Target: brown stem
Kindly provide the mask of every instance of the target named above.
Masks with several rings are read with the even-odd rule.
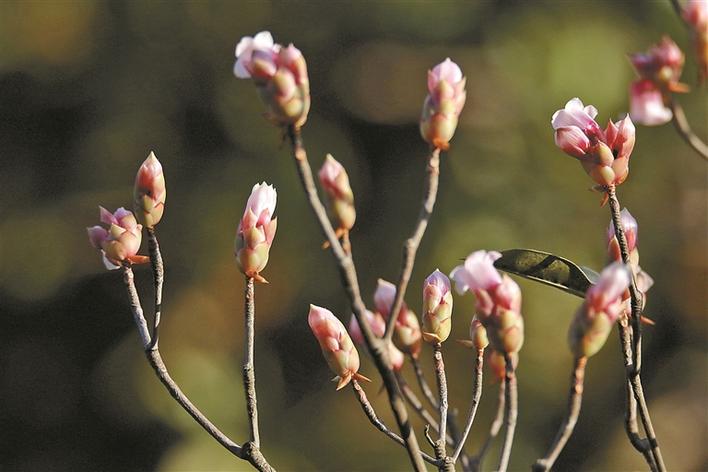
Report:
[[[625,369],[636,400],[640,416],[652,453],[653,458],[658,468],[662,472],[666,470],[662,455],[651,420],[647,404],[645,399],[640,377],[641,365],[641,316],[643,308],[642,294],[637,288],[633,270],[629,290],[630,290],[632,314],[631,318],[632,324],[632,352],[628,354],[625,341],[630,338],[627,327],[623,329],[621,325],[621,330],[627,332],[622,334],[623,338],[625,365]],[[616,190],[614,186],[609,186],[607,191],[616,237],[619,243],[622,260],[626,265],[630,267],[629,251],[620,216],[620,204],[616,195]]]
[[[498,392],[497,411],[494,419],[490,427],[489,433],[484,443],[477,454],[477,455],[470,459],[470,470],[474,472],[481,470],[484,457],[489,449],[489,448],[501,429],[503,423],[505,410],[505,382],[500,382]]]
[[[506,370],[505,377],[505,404],[506,432],[500,455],[500,460],[498,472],[506,472],[509,462],[510,455],[513,443],[518,413],[518,397],[516,377],[511,357],[508,353],[504,353]]]
[[[406,446],[406,449],[414,469],[418,472],[425,472],[425,465],[420,454],[420,450],[417,439],[408,419],[408,413],[399,388],[388,357],[386,341],[375,337],[366,319],[365,314],[366,307],[361,297],[355,266],[352,258],[342,247],[329,220],[325,209],[318,196],[311,170],[298,128],[294,126],[289,126],[287,132],[302,186],[323,233],[330,245],[340,273],[341,280],[351,304],[353,312],[362,331],[365,343],[383,380],[394,416]]]
[[[440,148],[431,148],[427,161],[427,177],[424,184],[424,192],[421,209],[413,233],[404,243],[402,265],[396,289],[396,293],[388,321],[384,338],[389,342],[392,338],[396,319],[403,305],[403,302],[415,261],[417,251],[433,211],[437,195],[439,176]]]
[[[436,409],[439,409],[438,401],[427,382],[420,364],[419,360],[413,356],[409,356],[412,365],[415,373],[416,379],[422,393],[432,407]]]
[[[150,335],[134,282],[134,274],[130,266],[127,262],[123,267],[124,282],[128,293],[130,305],[146,357],[161,382],[175,401],[210,435],[220,444],[235,456],[247,461],[253,465],[256,469],[262,472],[274,472],[275,470],[267,461],[255,444],[248,442],[241,447],[222,432],[189,400],[169,374],[157,346],[152,347]]]
[[[551,469],[568,440],[572,434],[580,413],[582,401],[583,386],[587,357],[582,356],[575,359],[573,371],[571,377],[571,383],[566,414],[564,419],[551,446],[544,457],[536,461],[532,468],[533,472],[545,472]]]
[[[151,265],[153,273],[153,278],[155,294],[154,303],[154,319],[151,344],[149,349],[157,349],[159,340],[159,326],[161,319],[162,299],[162,295],[164,279],[164,265],[159,245],[154,227],[147,228],[148,238],[148,246]]]
[[[681,105],[672,97],[670,100],[669,105],[673,113],[672,122],[677,131],[684,141],[700,155],[704,160],[708,160],[708,145],[701,140],[692,130],[684,111]]]
[[[441,349],[442,346],[439,342],[434,344],[434,363],[439,395],[439,412],[440,422],[439,435],[438,439],[435,443],[435,452],[440,464],[439,471],[454,471],[454,464],[447,455],[446,447],[447,431],[448,405],[448,395],[445,368]]]
[[[378,417],[373,407],[370,403],[363,389],[357,380],[353,379],[351,383],[354,392],[365,414],[372,424],[380,431],[400,445],[405,447],[405,444],[402,438],[394,432],[390,431],[382,421]],[[434,465],[438,466],[438,461],[429,455],[421,451],[421,455],[424,460]]]
[[[255,340],[255,307],[254,284],[254,278],[246,276],[245,301],[245,339],[243,369],[243,379],[246,398],[250,437],[250,441],[258,448],[260,447],[257,401],[255,385],[255,379],[254,356],[255,350],[254,346]]]
[[[478,406],[481,398],[482,391],[483,369],[483,361],[484,349],[478,349],[475,364],[475,372],[472,401],[468,415],[467,422],[462,436],[452,456],[452,462],[455,463],[463,449],[466,440],[473,424]]]
[[[679,18],[684,24],[684,25],[689,26],[686,22],[683,15],[683,9],[679,1],[680,0],[670,0],[671,3],[674,10],[676,14]]]

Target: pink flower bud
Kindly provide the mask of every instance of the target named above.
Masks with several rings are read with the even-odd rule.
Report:
[[[673,116],[671,109],[666,106],[664,102],[664,98],[662,93],[651,80],[645,79],[641,79],[631,83],[630,88],[630,114],[636,122],[646,126],[656,126],[670,122]]]
[[[679,83],[679,81],[684,63],[684,54],[672,39],[665,35],[659,43],[651,47],[647,53],[637,53],[630,55],[630,59],[640,77],[654,82],[662,91],[686,91],[685,85]]]
[[[272,186],[264,183],[254,185],[246,206],[244,214],[239,224],[235,240],[235,253],[237,262],[240,269],[247,277],[252,277],[261,282],[266,282],[260,273],[265,267],[268,261],[269,253],[277,227],[277,218],[272,218],[276,206],[277,192]]]
[[[449,336],[451,329],[451,318],[453,305],[453,301],[449,279],[443,273],[436,269],[425,281],[423,285],[423,330],[422,334],[424,341],[432,343],[440,343],[445,341]]]
[[[386,323],[382,316],[378,313],[376,313],[366,310],[365,313],[366,321],[369,325],[373,333],[377,338],[381,338],[385,333]],[[355,315],[352,314],[349,325],[349,332],[354,342],[360,345],[364,345],[365,343],[364,337]]]
[[[433,146],[444,150],[449,147],[449,141],[453,136],[458,122],[459,116],[466,100],[466,94],[465,87],[466,81],[459,66],[448,58],[428,72],[428,89],[429,93],[424,102],[420,125],[421,134],[424,140]]]
[[[142,233],[142,225],[138,224],[133,214],[123,208],[118,208],[113,214],[99,205],[100,215],[100,221],[108,227],[96,226],[87,228],[88,237],[91,244],[101,251],[105,267],[110,270],[117,269],[123,261],[128,261],[134,263],[146,263],[146,257],[137,255],[141,243]]]
[[[418,358],[422,347],[422,334],[417,315],[411,310],[405,309],[401,311],[394,327],[394,332],[393,341],[397,348],[410,355],[414,358]]]
[[[693,39],[697,55],[699,70],[699,78],[701,82],[705,81],[708,76],[708,0],[689,0],[683,12],[683,17],[690,26],[693,31]]]
[[[584,106],[581,100],[576,97],[567,102],[564,109],[556,111],[552,116],[551,125],[556,132],[562,129],[575,128],[574,133],[580,132],[590,138],[597,138],[600,134],[600,127],[594,119],[598,112],[596,108],[592,105]],[[559,141],[564,142],[556,137],[556,143],[560,146]]]
[[[478,350],[482,350],[486,348],[489,344],[488,336],[486,329],[478,318],[474,317],[470,324],[470,338],[472,342],[473,347]]]
[[[463,294],[467,291],[488,290],[501,282],[501,276],[494,266],[494,261],[501,257],[500,252],[479,250],[470,254],[465,260],[464,264],[455,267],[449,275],[455,281],[456,289],[459,294]]]
[[[305,61],[301,52],[291,44],[286,47],[274,43],[272,36],[269,32],[262,32],[253,37],[245,37],[240,40],[236,48],[236,62],[234,66],[234,73],[237,78],[252,78],[267,109],[266,117],[276,125],[294,125],[299,128],[305,123],[310,105],[310,99],[309,80]]]
[[[337,390],[339,390],[348,384],[352,378],[364,380],[369,380],[357,373],[361,362],[358,353],[352,341],[343,324],[329,310],[311,304],[307,322],[318,341],[325,359],[334,373],[338,374],[334,379],[338,381]]]
[[[576,357],[590,357],[601,349],[610,333],[613,325],[625,308],[623,297],[630,283],[630,276],[627,267],[616,261],[605,268],[602,272],[596,284],[588,289],[585,301],[577,311],[569,330],[568,338],[571,349]]]
[[[496,380],[500,382],[504,380],[506,375],[506,363],[504,355],[501,353],[492,349],[489,352],[487,364],[492,374]],[[519,359],[518,353],[511,353],[510,356],[512,365],[514,370],[517,368]]]
[[[400,350],[392,343],[388,343],[388,352],[389,358],[391,362],[392,368],[395,372],[399,372],[403,367],[405,361],[405,357],[404,353]]]
[[[349,179],[345,169],[339,162],[335,160],[331,154],[327,154],[325,161],[319,172],[319,179],[322,186],[329,197],[330,211],[338,223],[338,232],[342,233],[351,230],[355,222],[356,216],[353,193],[349,183]]]
[[[627,242],[629,253],[633,252],[636,247],[638,239],[638,225],[636,220],[625,207],[620,213],[621,222]],[[611,219],[607,232],[608,255],[609,255],[611,261],[621,261],[621,252],[615,234],[615,227],[613,222]]]
[[[161,220],[164,210],[164,205],[166,197],[166,192],[165,181],[161,164],[152,151],[150,154],[140,167],[137,174],[134,187],[134,207],[137,218],[147,227],[152,228]]]
[[[396,291],[396,286],[390,282],[383,279],[377,279],[377,286],[373,297],[375,309],[387,320],[389,317],[391,309],[395,299]],[[407,309],[405,301],[399,313],[403,313]]]

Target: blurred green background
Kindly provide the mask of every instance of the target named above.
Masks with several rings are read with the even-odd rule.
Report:
[[[604,233],[610,217],[580,166],[555,148],[549,121],[552,113],[575,95],[599,108],[601,124],[627,111],[627,88],[634,75],[624,54],[644,49],[668,32],[688,54],[683,80],[695,86],[696,70],[688,35],[666,1],[602,2],[581,1],[215,2],[10,2],[0,3],[0,440],[0,469],[12,471],[247,470],[209,437],[166,395],[142,356],[119,273],[105,271],[83,228],[98,223],[98,207],[130,206],[135,171],[152,149],[165,167],[168,190],[167,211],[158,231],[167,267],[161,347],[171,373],[196,404],[239,443],[247,436],[240,372],[244,282],[231,256],[234,231],[253,183],[264,180],[277,186],[279,225],[266,276],[272,284],[257,286],[257,382],[264,453],[279,470],[407,470],[407,456],[368,423],[348,389],[337,393],[306,321],[308,303],[327,306],[346,321],[350,315],[330,254],[319,249],[322,237],[306,204],[281,132],[265,122],[253,84],[232,77],[234,47],[239,37],[270,29],[279,43],[295,43],[307,58],[314,104],[303,133],[314,168],[329,151],[348,168],[359,215],[352,237],[363,293],[369,302],[378,277],[397,279],[401,246],[418,213],[426,148],[416,129],[429,68],[448,56],[460,64],[468,79],[468,98],[452,148],[442,159],[440,192],[434,218],[420,250],[407,301],[418,309],[422,279],[437,267],[447,272],[472,250],[529,247],[550,251],[599,269],[605,261]],[[646,328],[643,382],[669,469],[706,471],[706,310],[707,230],[706,166],[668,126],[639,128],[628,181],[619,190],[620,199],[640,222],[642,267],[656,278],[646,310],[657,326]],[[520,413],[511,469],[524,471],[549,445],[564,411],[571,362],[565,332],[580,299],[522,280],[527,333],[519,367]],[[589,362],[583,414],[556,470],[633,470],[646,468],[623,434],[623,368],[615,333],[604,350]],[[452,405],[465,414],[470,397],[472,354],[451,341],[445,350]],[[470,442],[474,451],[485,435],[495,407],[496,386],[488,380]],[[706,88],[680,98],[696,131],[706,139]],[[465,337],[473,311],[473,298],[456,296],[453,339]],[[366,359],[361,370],[376,380],[366,388],[384,421],[394,426],[373,365]],[[147,310],[152,292],[148,268],[138,268],[137,279]],[[496,465],[496,446],[484,469]],[[430,370],[430,352],[425,348],[424,365]]]

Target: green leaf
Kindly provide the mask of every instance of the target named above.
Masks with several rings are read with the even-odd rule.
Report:
[[[502,257],[495,261],[494,265],[500,270],[549,285],[579,297],[584,298],[588,288],[596,282],[599,274],[593,270],[576,264],[568,259],[552,254],[531,249],[510,249],[501,252]]]

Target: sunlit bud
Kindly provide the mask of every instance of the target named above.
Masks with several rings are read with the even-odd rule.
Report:
[[[630,59],[636,70],[640,78],[649,80],[653,82],[664,92],[684,92],[688,90],[684,84],[679,83],[680,78],[684,63],[684,54],[672,39],[665,35],[658,44],[652,46],[647,53],[637,53],[630,55]]]
[[[111,270],[119,268],[120,264],[125,261],[133,263],[142,263],[147,262],[147,257],[137,255],[141,242],[142,234],[142,225],[138,224],[133,214],[121,207],[116,210],[113,214],[99,205],[100,221],[107,227],[99,226],[94,226],[87,229],[89,240],[92,245],[101,251],[104,264],[107,269]]]
[[[689,0],[686,5],[683,12],[683,17],[690,26],[693,31],[693,38],[698,60],[699,70],[699,77],[702,83],[708,76],[708,0]]]
[[[393,341],[397,348],[415,358],[418,358],[422,345],[422,334],[418,318],[412,310],[406,309],[401,311],[399,316],[395,324],[394,329]]]
[[[360,380],[369,380],[358,373],[360,362],[359,355],[352,341],[343,324],[329,310],[311,304],[308,319],[308,323],[321,348],[324,357],[332,371],[338,375],[334,379],[338,381],[337,390],[339,390],[348,384],[352,378]]]
[[[453,305],[453,301],[449,279],[443,273],[436,269],[425,281],[423,287],[423,330],[422,334],[424,341],[432,343],[439,343],[445,341],[449,336],[451,329],[451,318]]]
[[[433,146],[444,150],[449,147],[449,141],[453,136],[458,122],[459,116],[466,99],[465,85],[466,81],[459,66],[448,58],[428,72],[428,89],[429,93],[424,102],[420,125],[421,134],[424,140]]]
[[[488,350],[489,354],[487,360],[487,364],[492,374],[497,381],[504,381],[506,374],[506,363],[504,355],[497,351],[491,349]],[[519,358],[518,353],[511,353],[509,355],[514,371],[517,367]]]
[[[365,311],[365,319],[375,337],[380,338],[384,335],[386,327],[386,323],[383,317],[379,313],[375,313],[368,310]],[[349,332],[354,342],[360,345],[364,345],[365,343],[364,337],[356,317],[352,314],[349,325]]]
[[[475,349],[480,350],[485,349],[489,344],[489,342],[486,329],[478,318],[473,318],[470,324],[470,338]]]
[[[285,47],[279,44],[275,44],[270,33],[266,31],[257,34],[253,37],[243,37],[239,42],[236,48],[236,62],[234,66],[234,74],[239,78],[252,78],[258,90],[260,96],[267,108],[266,117],[276,125],[294,125],[298,128],[305,123],[310,105],[309,82],[305,60],[300,51],[292,45]]]
[[[630,115],[636,122],[646,126],[655,126],[662,125],[671,121],[673,114],[670,108],[665,105],[663,94],[651,80],[645,79],[641,79],[631,83],[630,88]]]
[[[571,324],[568,336],[570,347],[576,357],[590,357],[599,351],[604,344],[614,324],[625,308],[623,297],[630,283],[630,275],[627,267],[618,262],[614,262],[603,270],[596,284],[590,287],[586,293],[585,301],[578,310]]]
[[[277,228],[277,218],[273,218],[277,197],[277,191],[271,186],[264,183],[254,185],[247,203],[243,217],[239,223],[235,240],[235,253],[237,262],[240,269],[247,277],[252,277],[261,283],[266,281],[260,274],[268,262],[269,252]]]
[[[456,289],[459,294],[463,294],[468,291],[487,290],[498,285],[501,281],[501,277],[494,265],[494,261],[501,257],[500,252],[479,250],[472,253],[465,259],[464,264],[455,267],[449,275],[455,282]]]
[[[327,154],[325,161],[319,172],[319,179],[322,186],[329,197],[330,211],[332,215],[338,224],[337,232],[342,233],[351,230],[355,222],[356,217],[356,213],[354,205],[354,198],[347,173],[343,166],[330,154]]]
[[[140,167],[137,174],[134,187],[134,208],[137,218],[148,228],[154,227],[161,219],[164,211],[164,205],[166,197],[166,192],[165,181],[162,166],[152,151],[150,154]]]

